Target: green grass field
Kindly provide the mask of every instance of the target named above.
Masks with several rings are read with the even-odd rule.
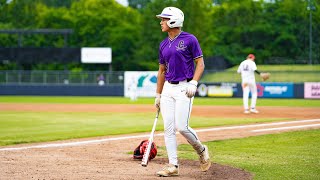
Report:
[[[296,180],[315,180],[320,178],[320,157],[319,153],[320,149],[320,145],[319,141],[320,135],[320,130],[311,130],[307,131],[299,131],[251,137],[246,138],[207,142],[211,157],[214,162],[244,169],[250,172],[254,175],[254,179],[263,180],[281,180],[285,179]],[[180,158],[192,159],[196,160],[197,156],[192,147],[188,145],[180,145],[178,148]]]
[[[312,82],[320,82],[320,65],[257,65],[259,71],[264,72],[270,72],[272,77],[266,82],[291,82],[295,83]],[[204,82],[241,82],[240,76],[237,72],[238,65],[233,67],[225,70],[226,71],[212,72],[208,72],[202,77],[201,81]],[[261,83],[261,78],[256,75],[256,81]]]
[[[49,96],[0,96],[0,102],[5,103],[54,103],[77,104],[148,104],[153,105],[155,99],[151,98],[140,98],[136,101],[132,101],[128,98],[118,97],[90,97],[58,96],[53,96],[55,97]],[[263,98],[259,98],[257,102],[259,106],[276,106],[299,107],[320,107],[320,101],[316,99],[283,99]],[[239,106],[242,102],[242,98],[204,98],[195,98],[194,103],[196,105],[206,105],[227,106],[231,105],[235,106]]]
[[[214,162],[229,165],[247,170],[255,175],[255,179],[319,179],[320,147],[319,139],[320,137],[320,130],[312,130],[260,136],[240,139],[206,142],[210,149],[210,153]],[[42,142],[67,139],[91,137],[142,132],[149,132],[152,126],[154,117],[154,112],[146,113],[138,113],[133,115],[130,113],[116,113],[118,114],[89,112],[74,113],[50,112],[0,111],[0,146],[34,142]],[[114,97],[58,97],[30,96],[26,97],[22,96],[0,96],[0,103],[55,103],[78,104],[148,104],[153,107],[154,98],[141,98],[135,102],[131,102],[128,98]],[[209,127],[227,125],[235,125],[276,121],[287,120],[278,118],[274,119],[270,118],[244,118],[244,119],[191,117],[191,126],[195,128],[200,127]],[[280,106],[303,107],[320,107],[320,100],[292,99],[258,99],[258,106]],[[242,104],[242,98],[195,98],[195,105],[238,106]],[[196,156],[189,145],[179,145],[179,154],[180,158],[194,159]],[[163,130],[163,123],[160,115],[157,131]]]
[[[154,116],[154,112],[146,113],[137,113],[133,115],[130,113],[114,113],[92,112],[30,112],[21,111],[17,112],[7,111],[0,111],[0,146],[24,143],[49,141],[78,138],[124,134],[144,132],[149,132],[153,122]],[[46,97],[36,96],[0,96],[0,102],[11,103],[42,103],[91,104],[148,104],[153,107],[153,98],[140,98],[135,102],[131,102],[128,98],[116,97],[54,97],[50,96]],[[278,118],[247,118],[243,119],[235,118],[208,118],[192,116],[190,124],[194,128],[231,125],[279,121],[288,119]],[[290,99],[258,99],[258,106],[273,106],[312,107],[320,107],[320,100]],[[195,98],[195,105],[238,106],[243,103],[241,98]],[[157,126],[157,130],[163,130],[163,123],[160,115],[160,120]]]

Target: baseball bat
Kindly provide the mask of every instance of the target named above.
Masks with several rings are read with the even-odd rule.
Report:
[[[147,167],[149,159],[150,151],[151,151],[151,147],[153,142],[154,134],[157,123],[160,110],[161,109],[158,109],[156,115],[153,126],[150,136],[148,140],[148,143],[147,148],[143,156],[143,158],[141,164],[143,167]]]

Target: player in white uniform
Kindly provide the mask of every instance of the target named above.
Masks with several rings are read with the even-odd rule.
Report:
[[[160,23],[162,32],[168,32],[168,37],[161,42],[159,48],[159,67],[157,81],[157,86],[155,102],[156,107],[160,108],[164,123],[164,135],[166,148],[169,160],[169,164],[167,165],[161,170],[157,172],[157,176],[175,176],[179,175],[179,170],[177,152],[177,148],[176,131],[186,138],[196,151],[198,153],[200,161],[200,167],[202,171],[207,171],[211,165],[207,146],[201,143],[195,131],[189,126],[189,122],[195,93],[196,93],[198,82],[201,77],[204,70],[204,63],[202,51],[196,37],[189,33],[181,31],[181,27],[183,26],[184,16],[183,12],[179,9],[174,7],[168,7],[163,9],[162,13],[156,16],[161,19]]]
[[[255,60],[255,56],[253,54],[249,54],[246,60],[242,61],[239,67],[238,68],[237,72],[241,74],[242,83],[243,95],[243,100],[244,112],[245,114],[249,114],[250,112],[255,113],[260,113],[256,110],[257,92],[257,88],[255,79],[255,75],[254,73],[260,74],[254,61]],[[249,110],[249,94],[251,90],[251,105]]]
[[[137,82],[135,78],[136,77],[132,77],[131,82],[130,82],[128,90],[129,90],[129,96],[131,101],[136,101],[138,97],[137,92]]]

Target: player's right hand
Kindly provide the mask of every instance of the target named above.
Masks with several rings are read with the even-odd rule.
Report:
[[[156,93],[155,102],[155,107],[158,109],[160,109],[160,102],[161,94],[157,93]]]

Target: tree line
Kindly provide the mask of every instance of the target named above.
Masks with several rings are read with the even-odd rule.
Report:
[[[320,13],[318,0],[275,0],[271,1],[257,0],[128,0],[130,6],[126,7],[119,4],[114,0],[66,0],[62,1],[50,0],[0,0],[0,29],[72,29],[73,31],[68,40],[68,47],[112,47],[112,64],[113,70],[157,70],[158,62],[158,44],[168,35],[160,30],[160,20],[154,16],[160,13],[164,7],[174,6],[183,10],[185,17],[183,30],[194,34],[200,42],[205,58],[217,56],[223,57],[233,65],[237,64],[245,58],[247,54],[252,53],[256,54],[258,64],[267,63],[274,59],[285,59],[284,63],[296,63],[299,59],[303,64],[309,59],[310,51],[310,37],[312,37],[312,58],[319,63],[320,55]],[[23,47],[63,47],[65,39],[61,36],[42,35],[25,35],[23,42]],[[63,70],[67,65],[57,63],[45,64],[37,63],[27,67],[22,67],[14,64],[0,62],[0,69],[50,69]],[[1,33],[0,38],[0,47],[17,47],[18,35]],[[68,63],[68,69],[102,70],[106,68],[99,65],[87,65],[79,63]]]

